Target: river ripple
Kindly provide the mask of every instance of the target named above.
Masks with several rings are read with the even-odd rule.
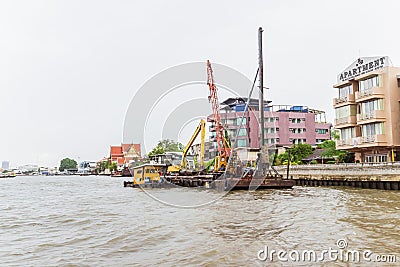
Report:
[[[139,189],[123,188],[122,183],[124,179],[98,176],[80,177],[74,176],[38,177],[18,177],[14,179],[0,179],[0,257],[2,266],[175,266],[264,266],[272,262],[262,262],[257,259],[257,252],[265,247],[277,250],[311,250],[321,251],[330,247],[336,249],[336,240],[343,238],[348,241],[348,248],[362,250],[368,249],[376,253],[397,254],[400,250],[400,192],[352,188],[296,187],[291,190],[268,190],[252,192],[242,191],[231,192],[216,202],[199,208],[177,208],[157,202]],[[190,194],[202,194],[209,199],[215,198],[213,191],[195,191],[183,188],[179,189],[156,189],[158,194],[172,195],[178,198],[190,198]],[[284,263],[275,261],[271,264],[279,266]],[[335,262],[346,267],[348,263]],[[333,263],[322,263],[327,266]]]

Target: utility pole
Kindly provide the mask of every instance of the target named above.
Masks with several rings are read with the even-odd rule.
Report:
[[[259,27],[258,34],[259,54],[259,102],[260,122],[260,132],[261,130],[260,137],[260,149],[264,146],[265,142],[264,141],[264,97],[263,76],[263,64],[262,43],[262,34],[263,30],[262,27]]]

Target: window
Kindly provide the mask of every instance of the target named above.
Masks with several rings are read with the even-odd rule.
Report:
[[[246,117],[243,118],[243,123],[242,121],[242,117],[240,117],[236,119],[236,125],[240,126],[241,125],[245,125],[246,123]]]
[[[366,155],[365,158],[365,162],[370,163],[374,162],[373,161],[373,158],[375,158],[371,155]]]
[[[345,118],[351,116],[355,116],[357,112],[357,107],[354,105],[348,105],[346,106],[340,107],[335,109],[335,118],[338,119]]]
[[[327,134],[328,133],[328,129],[316,129],[316,132],[319,134]]]
[[[361,91],[365,91],[370,89],[373,87],[381,87],[382,83],[381,75],[378,75],[361,81],[359,81],[359,90]]]
[[[349,85],[339,88],[339,98],[343,98],[349,95],[349,94],[353,94],[353,90],[352,85]]]
[[[279,121],[279,117],[275,117],[275,121]]]
[[[289,122],[294,123],[300,123],[305,121],[305,118],[289,118]]]
[[[279,130],[279,128],[275,128],[276,132],[280,131]]]
[[[246,136],[247,134],[247,133],[246,129],[240,128],[242,129],[239,129],[238,137],[239,136]]]
[[[276,138],[276,143],[280,143],[280,138]]]
[[[375,100],[361,103],[361,114],[368,114],[375,110],[383,110],[383,99],[377,99]]]
[[[303,128],[303,132],[306,132],[306,128]]]
[[[271,133],[271,134],[275,133],[275,130],[277,129],[273,128],[265,128],[264,130],[265,134]]]
[[[373,124],[368,124],[362,125],[362,136],[365,137],[372,136],[380,134],[384,134],[384,123],[371,123]]]
[[[377,155],[376,158],[376,162],[387,162],[388,160],[388,159],[387,155]]]
[[[247,147],[247,140],[245,139],[238,139],[237,142],[238,147]]]
[[[306,139],[303,139],[303,143],[306,143]]]
[[[340,129],[340,140],[347,140],[355,137],[355,128],[353,127],[349,127],[351,128],[346,128]]]
[[[293,143],[293,139],[291,137],[289,140],[290,143]]]

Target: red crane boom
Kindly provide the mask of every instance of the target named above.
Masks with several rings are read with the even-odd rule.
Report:
[[[212,103],[213,113],[214,127],[216,134],[218,154],[215,161],[215,170],[225,170],[229,156],[230,152],[230,148],[228,148],[226,141],[224,137],[224,129],[221,121],[219,103],[218,99],[217,88],[214,83],[213,72],[210,61],[207,59],[207,77],[208,75],[207,83],[209,87],[210,93],[208,100]]]

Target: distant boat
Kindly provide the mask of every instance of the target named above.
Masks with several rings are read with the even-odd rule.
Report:
[[[17,176],[14,172],[8,172],[4,173],[0,173],[0,178],[13,178]]]

